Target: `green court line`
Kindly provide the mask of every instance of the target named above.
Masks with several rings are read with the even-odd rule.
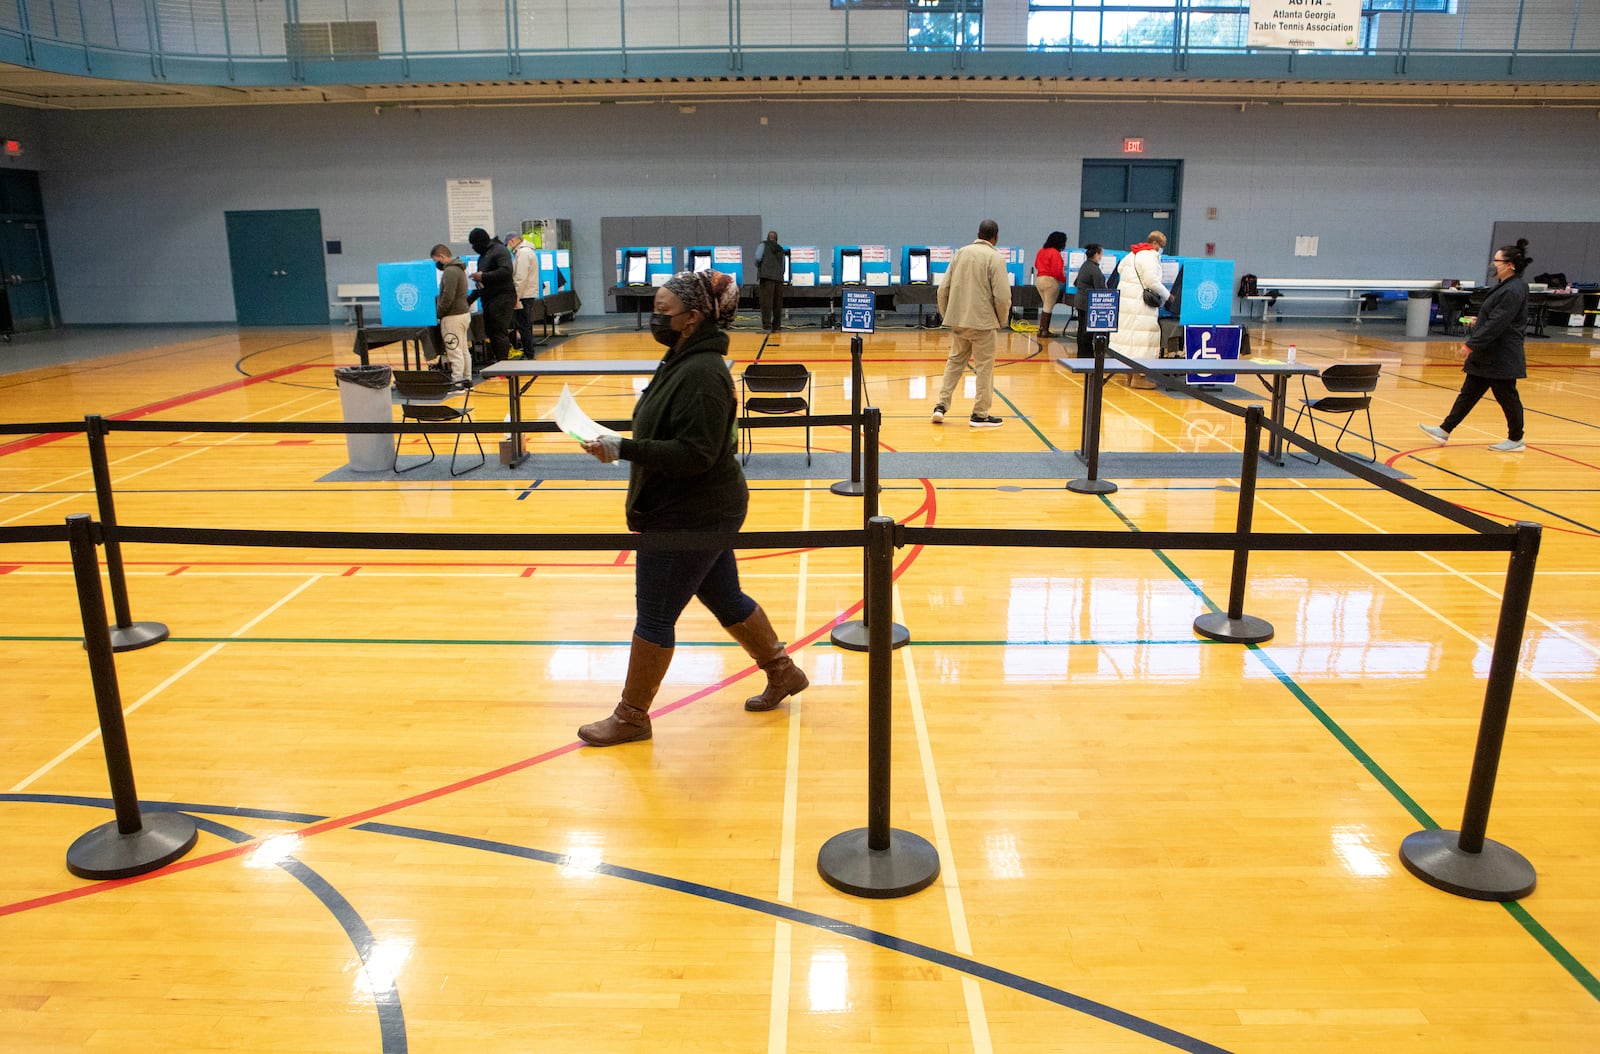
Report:
[[[1031,419],[1022,413],[1015,404],[1001,391],[995,389],[993,395],[998,398],[1011,410],[1018,420],[1026,425],[1051,452],[1059,452],[1060,448],[1054,445],[1046,435],[1034,425]]]

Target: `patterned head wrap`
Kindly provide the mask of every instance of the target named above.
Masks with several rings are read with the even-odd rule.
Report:
[[[718,271],[707,270],[697,272],[681,271],[666,281],[665,287],[680,299],[685,309],[699,311],[703,317],[725,327],[733,321],[738,306],[739,288],[730,275]]]

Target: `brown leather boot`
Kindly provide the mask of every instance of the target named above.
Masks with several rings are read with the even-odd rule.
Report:
[[[1038,328],[1037,335],[1040,339],[1050,339],[1054,336],[1050,332],[1050,328],[1052,312],[1041,312]]]
[[[775,709],[786,699],[803,691],[810,684],[807,676],[792,660],[785,650],[763,609],[758,605],[747,619],[725,628],[767,675],[767,685],[761,693],[746,700],[744,707],[747,711],[760,712]]]
[[[620,700],[610,717],[581,726],[577,733],[584,742],[594,746],[606,746],[651,739],[652,731],[648,709],[656,694],[672,659],[674,649],[660,647],[635,635],[632,640],[628,669]]]

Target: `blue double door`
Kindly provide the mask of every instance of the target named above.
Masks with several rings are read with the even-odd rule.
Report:
[[[1168,238],[1165,255],[1177,255],[1177,210],[1181,192],[1182,164],[1181,160],[1109,160],[1085,159],[1083,165],[1079,239],[1077,245],[1097,243],[1120,254],[1130,245],[1145,240],[1151,231],[1161,231]]]
[[[243,326],[328,324],[330,315],[320,211],[315,209],[226,211],[225,218],[237,322]]]

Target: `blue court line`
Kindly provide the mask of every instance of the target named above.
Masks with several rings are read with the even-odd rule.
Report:
[[[656,873],[601,862],[583,866],[597,874],[683,894],[789,921],[927,961],[1043,1000],[1193,1054],[1231,1054],[1227,1050],[1115,1008],[1038,981],[925,944],[786,905]],[[367,822],[349,829],[486,852],[558,866],[570,866],[567,855],[513,844],[400,825]],[[346,899],[316,873],[291,857],[279,865],[306,885],[341,923],[365,964],[374,942],[369,929]],[[193,803],[140,802],[142,808],[152,811],[202,813],[294,822],[316,822],[326,818],[309,814]],[[398,994],[391,984],[387,993],[376,995],[385,1054],[404,1054],[407,1047]],[[0,802],[59,804],[112,808],[110,799],[48,794],[0,793]],[[191,815],[198,825],[235,843],[249,841],[252,835]]]
[[[1112,1007],[1047,984],[934,947],[788,905],[629,867],[602,863],[582,866],[595,873],[692,896],[814,928],[927,961],[1046,1001],[1162,1043],[1177,1050],[1202,1054],[1229,1054],[1222,1048]],[[566,855],[502,842],[390,824],[372,822],[361,824],[352,829],[428,841],[560,866],[571,863]]]
[[[320,901],[344,931],[368,973],[369,982],[382,981],[382,987],[371,990],[378,1018],[382,1054],[407,1054],[408,1044],[402,1004],[392,976],[378,976],[371,971],[371,955],[376,943],[369,927],[351,903],[317,872],[291,855],[275,861],[276,866],[297,880]],[[140,802],[142,809],[152,812],[206,813],[309,823],[323,818],[306,814],[180,803]],[[0,800],[112,808],[111,799],[58,795],[0,794]],[[204,817],[189,815],[198,828],[236,844],[247,843],[257,836]]]

